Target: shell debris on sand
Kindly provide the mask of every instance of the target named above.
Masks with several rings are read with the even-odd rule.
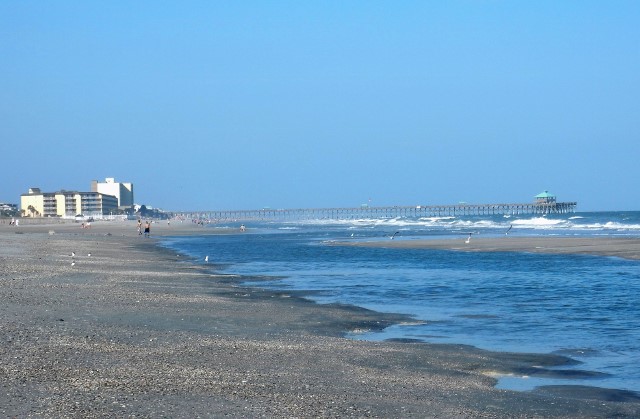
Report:
[[[439,345],[357,341],[343,338],[346,331],[407,321],[407,317],[345,307],[315,304],[300,298],[272,298],[274,291],[244,288],[239,277],[212,274],[199,262],[179,264],[171,253],[149,241],[138,242],[134,223],[108,224],[117,235],[102,236],[100,222],[92,226],[92,232],[74,236],[77,226],[55,226],[61,232],[43,242],[42,238],[50,227],[33,227],[22,236],[0,227],[3,245],[0,249],[0,311],[2,315],[0,353],[7,354],[1,365],[0,413],[9,417],[95,417],[160,416],[177,417],[222,416],[265,417],[640,417],[640,404],[630,399],[619,403],[598,401],[596,393],[581,399],[580,394],[520,393],[494,389],[495,379],[482,375],[482,371],[511,371],[552,360],[546,355],[497,354],[461,345]],[[98,257],[69,259],[69,247],[84,256],[88,247]],[[77,262],[83,269],[69,270],[69,262]],[[43,259],[33,264],[33,254]]]

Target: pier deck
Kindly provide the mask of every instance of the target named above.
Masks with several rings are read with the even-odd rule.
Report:
[[[384,206],[380,207],[370,206],[335,208],[323,208],[273,209],[267,208],[256,210],[226,210],[210,211],[176,212],[172,215],[191,218],[226,221],[231,219],[240,221],[247,220],[292,220],[329,219],[337,220],[346,219],[413,217],[473,216],[484,215],[500,215],[537,214],[541,215],[552,214],[562,214],[575,212],[576,202],[554,202],[552,203],[526,203],[476,204],[397,206]]]

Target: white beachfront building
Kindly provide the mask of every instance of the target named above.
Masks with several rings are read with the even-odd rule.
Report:
[[[98,182],[97,180],[93,180],[91,184],[91,191],[114,196],[118,199],[118,208],[122,210],[133,208],[134,200],[133,183],[127,183],[115,182],[115,178],[106,178],[104,182]]]

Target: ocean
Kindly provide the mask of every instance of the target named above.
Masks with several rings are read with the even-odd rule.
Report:
[[[163,245],[190,256],[199,264],[207,254],[217,272],[241,275],[246,286],[282,290],[308,291],[308,298],[320,304],[339,302],[378,311],[412,315],[415,321],[390,327],[380,332],[351,333],[346,337],[366,340],[407,339],[435,343],[469,344],[482,349],[506,352],[554,353],[568,356],[582,363],[572,368],[602,373],[595,379],[560,379],[507,376],[499,377],[498,387],[524,391],[543,385],[558,384],[581,385],[640,391],[640,262],[611,257],[520,253],[484,253],[421,249],[393,249],[327,245],[332,242],[387,240],[397,232],[394,240],[449,238],[463,242],[471,232],[482,237],[527,236],[640,236],[640,212],[600,212],[539,216],[524,215],[335,220],[311,220],[296,222],[246,222],[245,233],[166,238]],[[202,228],[239,228],[240,222],[208,225]]]

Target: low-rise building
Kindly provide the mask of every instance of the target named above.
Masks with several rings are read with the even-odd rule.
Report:
[[[16,204],[6,203],[0,203],[0,217],[12,217],[18,214],[18,207]]]
[[[85,216],[102,216],[117,211],[118,207],[118,201],[116,197],[111,195],[94,192],[63,191],[53,192],[43,192],[38,188],[30,188],[28,193],[21,195],[21,212],[23,216],[30,217],[71,217],[81,214]]]
[[[4,203],[0,203],[0,210],[5,211],[13,211],[17,210],[17,206],[16,204]]]

